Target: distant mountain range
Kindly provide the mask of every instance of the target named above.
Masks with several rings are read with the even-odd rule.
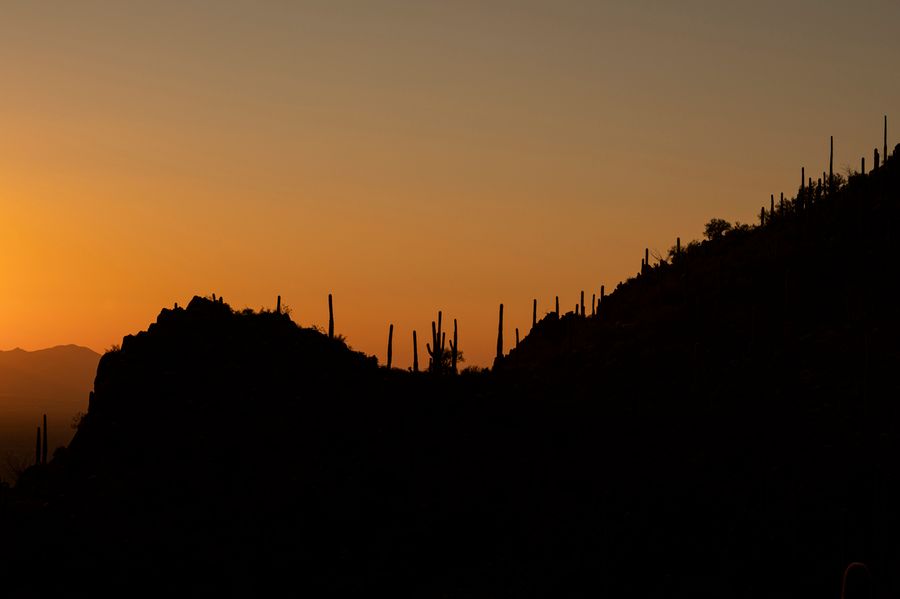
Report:
[[[34,351],[26,351],[18,348],[8,351],[0,351],[0,476],[8,477],[8,462],[26,460],[33,453],[35,429],[39,426],[43,414],[47,413],[50,449],[69,443],[73,433],[72,420],[78,413],[87,411],[88,395],[92,387],[100,355],[89,348],[73,345],[65,345]]]

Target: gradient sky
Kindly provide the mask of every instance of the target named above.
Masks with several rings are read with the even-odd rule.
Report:
[[[423,344],[437,309],[460,322],[460,344],[470,364],[487,365],[494,354],[498,303],[506,303],[506,345],[530,326],[532,297],[544,313],[557,295],[569,310],[583,288],[588,295],[638,272],[645,245],[663,254],[676,238],[696,239],[711,216],[752,223],[771,193],[796,191],[801,164],[812,174],[827,168],[829,134],[835,136],[835,166],[842,173],[881,144],[883,114],[889,115],[891,147],[900,139],[900,4],[896,0],[775,2],[423,1],[228,2],[3,2],[0,42],[0,349],[78,343],[101,351],[152,322],[161,307],[215,292],[236,307],[271,307],[280,293],[301,325],[327,323],[327,293],[335,295],[336,327],[353,347],[385,358],[388,323],[395,323],[394,364],[406,368],[411,362],[411,329],[418,329]]]

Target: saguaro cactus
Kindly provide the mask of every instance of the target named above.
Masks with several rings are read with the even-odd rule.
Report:
[[[780,192],[779,208],[779,212],[783,214],[784,210],[784,193]]]
[[[557,318],[559,318],[560,314],[559,302],[559,298],[557,295],[555,298],[555,310]]]
[[[830,136],[830,148],[829,165],[828,182],[827,187],[830,193],[833,187],[833,136]]]
[[[519,330],[517,326],[515,329],[516,338],[516,342],[515,347],[517,348],[519,344],[520,339],[519,336]]]
[[[765,208],[761,207],[759,218],[760,218],[760,226],[763,226],[765,223]]]
[[[392,365],[392,341],[394,326],[393,324],[390,324],[389,329],[389,333],[387,353],[387,368],[390,369]]]
[[[861,157],[861,167],[860,174],[865,175],[865,156]]]
[[[580,312],[581,316],[585,316],[585,309],[584,294],[584,290],[582,290],[580,296]]]
[[[676,237],[676,251],[675,253],[676,257],[680,256],[681,250],[681,248],[680,237]]]
[[[497,350],[496,355],[497,359],[502,358],[503,354],[503,304],[501,303],[499,307],[499,322],[498,327]]]
[[[333,305],[333,301],[331,292],[328,296],[329,317],[328,334],[329,338],[334,338],[334,326]]]
[[[412,331],[413,340],[413,372],[419,372],[418,363],[417,338],[416,329]]]
[[[457,319],[454,319],[454,327],[453,338],[450,345],[451,349],[451,369],[454,374],[458,373],[457,372],[458,346],[458,336]]]
[[[430,370],[433,372],[441,372],[443,367],[443,359],[445,348],[445,340],[446,336],[442,331],[442,312],[439,310],[438,315],[437,326],[433,320],[431,324],[432,332],[432,344],[426,343],[426,348],[430,356]]]
[[[805,187],[806,180],[805,171],[805,167],[801,167],[801,188],[799,189],[803,190]]]
[[[775,207],[774,194],[770,194],[770,215],[774,214],[775,212]]]
[[[592,316],[596,316],[596,294],[592,294]]]
[[[276,313],[279,314],[281,313],[281,296],[279,295],[277,296]]]
[[[532,329],[536,326],[537,304],[537,299],[533,299],[533,312]]]
[[[47,432],[48,434],[47,423],[47,415],[43,413],[43,429],[42,450],[42,454],[41,463],[46,465],[48,458],[48,439]]]

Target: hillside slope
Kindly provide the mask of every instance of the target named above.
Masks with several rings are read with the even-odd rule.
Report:
[[[805,191],[760,227],[741,229],[696,246],[620,285],[593,318],[548,315],[492,372],[445,376],[389,371],[318,331],[300,328],[280,313],[236,313],[223,303],[196,297],[186,309],[163,310],[155,323],[101,359],[89,412],[70,447],[49,465],[26,472],[1,523],[9,534],[0,563],[23,576],[15,591],[27,595],[29,579],[44,580],[49,592],[152,588],[259,594],[266,583],[317,596],[345,596],[382,591],[409,596],[822,596],[839,593],[842,569],[852,561],[866,561],[882,594],[900,592],[900,469],[900,422],[896,398],[900,392],[900,320],[893,305],[900,273],[893,259],[900,223],[900,150],[881,169],[830,191]],[[72,549],[38,562],[47,544]]]

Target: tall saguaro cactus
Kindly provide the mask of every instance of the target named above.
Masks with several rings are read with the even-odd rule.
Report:
[[[430,356],[430,364],[429,368],[431,372],[437,373],[442,371],[443,365],[443,359],[445,348],[445,341],[446,335],[442,331],[442,312],[439,310],[437,324],[433,320],[431,324],[432,332],[432,344],[426,343],[426,348]]]
[[[596,315],[596,294],[592,294],[592,308],[591,315],[594,316]]]
[[[390,324],[389,329],[389,333],[387,353],[387,368],[390,369],[392,365],[392,341],[394,326],[393,324]]]
[[[555,298],[555,310],[557,318],[559,318],[560,314],[559,302],[559,298],[557,295]]]
[[[583,318],[585,314],[584,289],[583,291],[582,289],[580,296],[580,313]]]
[[[517,326],[515,329],[516,340],[515,345],[516,349],[519,345],[520,338],[519,335],[519,330]]]
[[[833,136],[830,136],[830,150],[829,163],[828,184],[827,186],[829,193],[832,191],[834,179],[833,176]]]
[[[533,312],[532,329],[536,326],[537,304],[537,299],[533,299]]]
[[[499,322],[498,326],[497,349],[496,356],[499,360],[503,355],[503,304],[501,303],[499,307]]]
[[[328,334],[329,338],[334,338],[334,325],[333,306],[333,302],[332,295],[333,294],[329,293],[328,298],[329,315],[329,319]]]
[[[276,313],[279,314],[281,313],[281,296],[279,295],[277,296]]]
[[[416,329],[412,331],[413,340],[413,372],[419,372],[418,363],[417,338]]]

